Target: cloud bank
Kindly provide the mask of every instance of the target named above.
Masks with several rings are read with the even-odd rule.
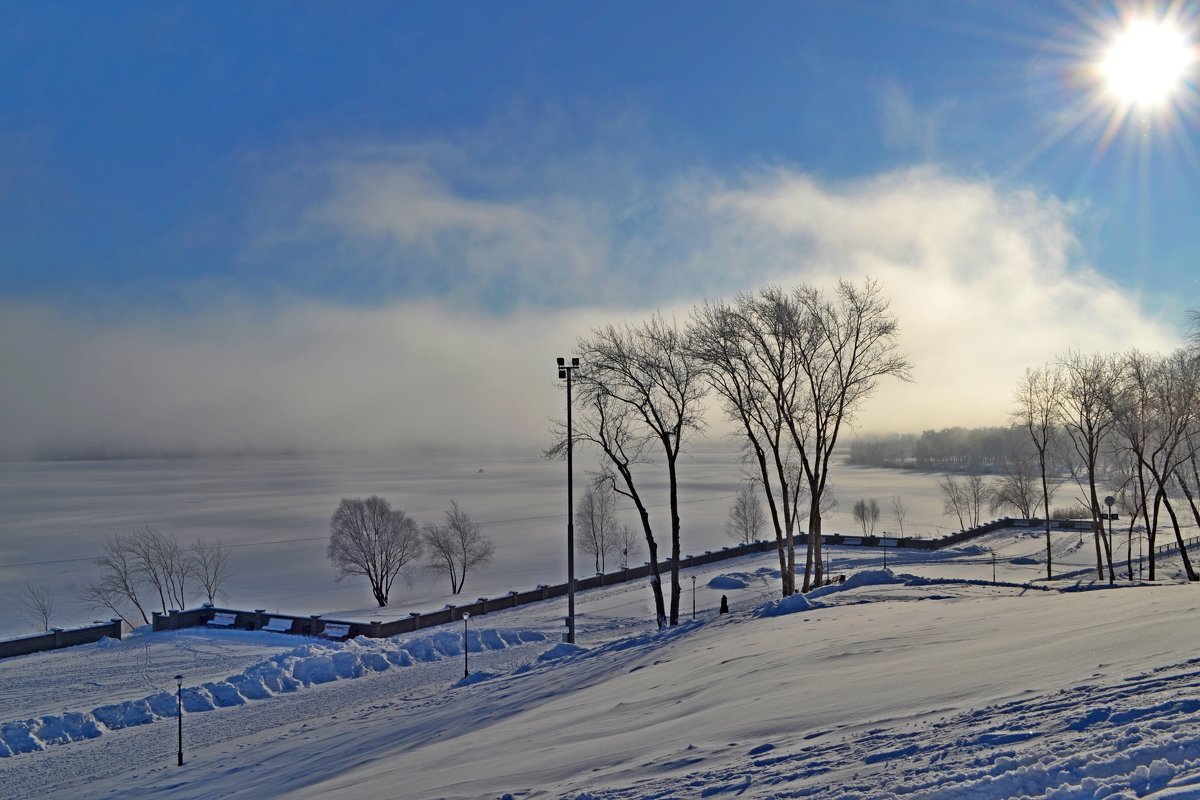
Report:
[[[879,279],[892,300],[917,383],[885,387],[858,420],[862,430],[899,430],[1003,423],[1018,375],[1070,348],[1092,351],[1172,347],[1175,321],[1157,319],[1121,287],[1088,267],[1073,231],[1073,208],[1029,190],[920,167],[834,184],[790,166],[764,167],[733,176],[698,170],[656,181],[638,175],[585,192],[586,180],[539,179],[510,184],[459,154],[404,148],[362,150],[289,172],[289,201],[274,210],[255,247],[257,259],[300,248],[346,281],[372,275],[379,292],[369,303],[287,294],[194,302],[188,311],[150,313],[127,305],[91,313],[67,303],[32,303],[0,298],[0,458],[75,452],[198,452],[410,445],[544,445],[548,418],[561,414],[562,392],[555,385],[551,358],[570,354],[573,341],[599,323],[638,318],[656,309],[684,316],[694,303],[774,283]]]

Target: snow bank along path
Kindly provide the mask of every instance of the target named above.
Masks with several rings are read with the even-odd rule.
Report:
[[[432,662],[463,655],[464,640],[460,632],[443,631],[404,641],[358,638],[342,643],[308,643],[271,657],[225,679],[184,687],[181,698],[185,713],[198,713],[239,705],[333,681],[358,678],[367,673],[409,666],[417,662]],[[43,750],[49,746],[96,738],[105,733],[177,716],[178,698],[174,693],[160,691],[142,698],[103,705],[87,711],[71,711],[0,723],[0,758]],[[543,633],[531,630],[484,629],[469,632],[465,645],[469,651],[501,650],[513,645],[547,640]]]

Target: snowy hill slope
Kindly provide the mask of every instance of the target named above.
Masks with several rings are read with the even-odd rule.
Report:
[[[1200,597],[1195,586],[1165,585],[1072,591],[1020,584],[1026,565],[1013,564],[997,586],[978,578],[992,567],[964,551],[946,582],[927,564],[919,578],[881,572],[865,562],[846,585],[765,616],[774,588],[768,580],[741,590],[701,589],[698,620],[661,633],[647,628],[645,587],[614,587],[581,596],[581,649],[528,640],[497,649],[485,647],[486,630],[542,631],[547,639],[562,629],[559,602],[490,615],[472,643],[469,679],[445,632],[442,658],[349,673],[242,704],[184,716],[186,766],[174,767],[174,718],[113,730],[91,739],[0,759],[0,779],[14,797],[195,798],[429,798],[902,797],[1200,797],[1200,654],[1195,652]],[[103,649],[78,648],[62,656],[78,664],[78,685],[62,684],[62,701],[70,712],[90,709],[84,677]],[[186,671],[186,652],[151,634],[145,647],[147,661]],[[724,571],[752,574],[770,561],[725,565]],[[713,608],[724,590],[735,613],[717,617]],[[1020,547],[1019,534],[997,534],[996,548]],[[297,638],[280,636],[276,656],[296,650]],[[333,645],[349,654],[369,644]],[[401,652],[407,643],[371,644]],[[700,587],[722,573],[702,574]]]

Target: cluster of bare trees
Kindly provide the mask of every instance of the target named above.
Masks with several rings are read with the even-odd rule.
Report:
[[[898,324],[878,283],[868,279],[860,285],[840,280],[831,293],[805,284],[786,291],[776,286],[697,309],[691,329],[693,351],[728,417],[738,424],[764,494],[775,533],[785,596],[796,591],[795,534],[802,519],[809,521],[802,591],[822,582],[821,523],[831,501],[829,478],[838,438],[883,378],[909,379],[909,362],[897,349]]]
[[[101,571],[99,579],[82,590],[82,601],[91,607],[105,609],[119,617],[132,627],[150,622],[149,613],[156,605],[164,614],[171,608],[184,609],[197,583],[202,596],[211,604],[222,591],[230,573],[230,546],[198,538],[191,546],[182,545],[174,538],[147,524],[130,534],[113,534],[104,542],[102,555],[93,561]]]
[[[630,554],[636,554],[638,546],[638,534],[626,523],[619,521],[616,512],[617,495],[607,483],[601,483],[586,489],[576,508],[575,515],[576,543],[580,551],[593,557],[596,573],[605,572],[607,568],[607,559],[611,556],[617,556],[622,569],[628,567]]]
[[[489,563],[493,559],[494,545],[468,513],[452,500],[441,524],[428,523],[422,526],[400,509],[393,509],[388,501],[378,495],[366,498],[342,498],[331,519],[327,555],[337,571],[337,581],[349,576],[362,576],[368,579],[374,599],[380,607],[387,606],[394,580],[402,575],[408,577],[408,568],[424,556],[430,570],[449,579],[453,595],[462,591],[468,573]]]
[[[790,290],[774,287],[697,307],[686,325],[657,315],[640,324],[602,327],[576,343],[582,365],[575,377],[579,390],[574,436],[599,448],[603,460],[597,483],[630,500],[638,513],[651,564],[651,583],[659,625],[679,623],[680,522],[678,492],[679,455],[686,441],[703,429],[704,398],[711,389],[745,441],[745,453],[775,533],[785,596],[796,592],[795,539],[800,521],[807,518],[809,531],[802,590],[821,581],[820,520],[830,506],[829,475],[839,436],[885,376],[908,380],[909,361],[897,351],[898,324],[878,283],[867,279],[861,286],[841,280],[831,292],[803,284]],[[656,539],[636,468],[658,454],[665,468],[670,504],[670,606],[664,598]],[[550,456],[566,455],[566,435],[560,424]]]
[[[1185,507],[1200,527],[1200,351],[1194,333],[1191,345],[1161,356],[1135,351],[1109,355],[1069,352],[1039,369],[1028,369],[1017,390],[1014,424],[1025,430],[1036,457],[1035,483],[1040,478],[1040,496],[1033,508],[1048,509],[1053,483],[1066,479],[1078,487],[1077,502],[1090,512],[1099,579],[1115,580],[1113,545],[1104,525],[1109,511],[1105,495],[1114,499],[1113,509],[1128,519],[1127,547],[1131,548],[1133,527],[1140,522],[1146,531],[1149,548],[1149,578],[1155,577],[1154,546],[1164,514],[1171,525],[1189,581],[1199,580],[1181,536],[1180,510]],[[1049,526],[1046,522],[1047,576],[1052,577]]]
[[[864,498],[855,502],[853,509],[854,518],[859,524],[865,536],[872,536],[880,519],[881,511],[877,500]]]
[[[969,473],[964,476],[944,475],[938,484],[943,496],[943,509],[945,514],[957,517],[960,528],[965,530],[979,525],[983,507],[987,504],[991,496],[986,479],[977,473]]]

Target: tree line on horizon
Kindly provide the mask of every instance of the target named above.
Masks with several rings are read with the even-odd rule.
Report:
[[[894,433],[862,435],[851,441],[847,450],[846,463],[858,466],[949,472],[966,472],[993,473],[1001,471],[1012,453],[1028,449],[1026,433],[1010,425],[1006,426],[963,427],[958,426],[926,430],[920,433]]]

